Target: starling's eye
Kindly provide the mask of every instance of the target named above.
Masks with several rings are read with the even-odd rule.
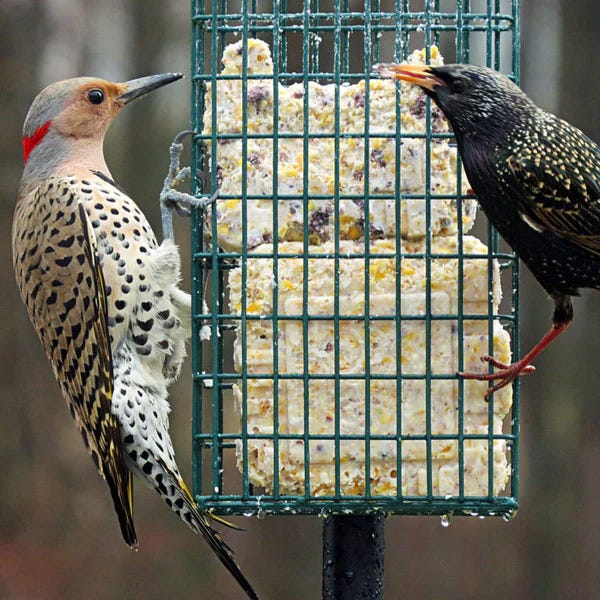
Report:
[[[458,78],[453,79],[449,87],[452,94],[458,94],[462,93],[466,90],[467,84],[466,86],[466,81],[462,78]]]
[[[88,92],[87,97],[90,102],[95,105],[101,104],[104,100],[105,96],[103,91],[99,89],[93,89]]]

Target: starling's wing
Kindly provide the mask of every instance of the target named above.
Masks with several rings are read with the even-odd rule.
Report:
[[[95,235],[83,206],[77,199],[78,183],[75,179],[50,179],[37,188],[34,197],[18,205],[13,232],[14,265],[18,284],[32,322],[40,338],[77,426],[100,474],[109,486],[124,538],[131,547],[137,547],[133,518],[131,474],[125,464],[118,421],[111,411],[113,387],[112,359],[107,323],[107,307],[103,276],[97,255]]]
[[[594,253],[600,254],[600,149],[590,140],[577,130],[564,123],[562,130],[563,135],[553,147],[557,151],[549,151],[538,160],[530,149],[524,149],[509,158],[508,165],[515,189],[520,187],[520,193],[515,193],[514,197],[519,199],[521,215],[532,227],[544,230],[548,230]]]

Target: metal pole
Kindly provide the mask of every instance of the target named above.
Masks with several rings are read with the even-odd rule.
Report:
[[[384,534],[385,514],[353,516],[331,515],[326,518],[323,527],[323,577],[322,596],[323,600],[383,600],[384,554],[385,543]]]

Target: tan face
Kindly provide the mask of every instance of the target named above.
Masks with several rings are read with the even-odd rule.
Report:
[[[112,83],[101,79],[94,79],[77,86],[65,102],[63,109],[53,121],[53,127],[62,135],[66,137],[85,138],[94,138],[103,136],[108,127],[119,111],[123,108],[124,104],[118,97],[127,91],[127,87],[123,84]]]

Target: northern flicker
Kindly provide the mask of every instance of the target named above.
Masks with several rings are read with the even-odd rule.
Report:
[[[258,598],[232,557],[232,552],[212,527],[209,517],[199,511],[179,472],[168,430],[167,386],[179,375],[190,327],[190,296],[179,288],[180,260],[177,248],[169,238],[159,244],[143,213],[112,179],[103,155],[103,139],[110,124],[125,105],[150,91],[183,77],[179,74],[162,74],[120,83],[85,77],[66,80],[49,85],[36,97],[26,117],[23,133],[24,167],[13,223],[13,262],[19,290],[79,430],[99,472],[109,486],[125,543],[137,549],[132,506],[132,473],[146,481],[193,531],[201,534],[250,598]]]

